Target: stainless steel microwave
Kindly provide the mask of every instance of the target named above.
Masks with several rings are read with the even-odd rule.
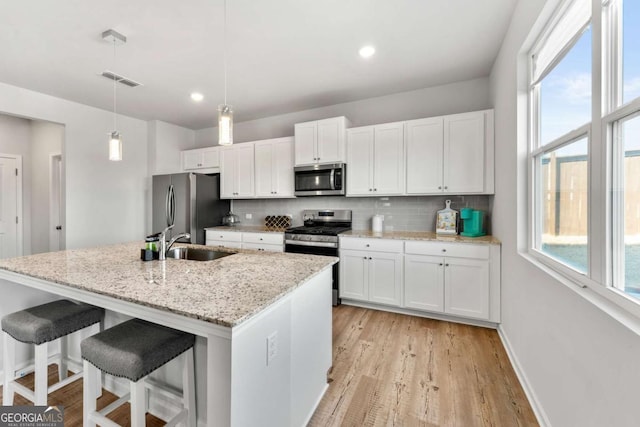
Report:
[[[308,166],[299,166],[294,168],[295,184],[295,190],[294,194],[297,196],[311,196],[334,195],[345,195],[346,183],[345,177],[346,173],[346,164],[342,163],[336,163],[334,164],[323,164]]]

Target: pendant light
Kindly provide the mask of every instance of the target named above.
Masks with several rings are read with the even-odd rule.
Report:
[[[219,134],[218,145],[233,145],[233,112],[231,106],[227,104],[227,5],[226,0],[224,0],[224,18],[223,41],[223,46],[224,50],[223,55],[224,77],[224,104],[218,106],[218,126]]]
[[[112,41],[113,45],[113,60],[114,72],[112,72],[113,78],[113,130],[109,135],[109,161],[121,161],[123,157],[122,146],[122,138],[120,134],[117,130],[117,89],[118,75],[115,71],[116,65],[116,43],[126,43],[126,37],[112,29],[105,31],[102,35],[103,39],[107,41]]]

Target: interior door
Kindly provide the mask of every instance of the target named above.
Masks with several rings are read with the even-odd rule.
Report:
[[[16,176],[17,162],[15,158],[0,157],[0,259],[14,257],[18,255],[18,247],[17,200],[18,176]]]

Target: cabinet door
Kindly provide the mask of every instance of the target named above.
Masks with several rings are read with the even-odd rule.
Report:
[[[456,315],[489,320],[489,261],[458,258],[445,258],[444,280],[445,296],[445,313]]]
[[[294,173],[293,169],[294,163],[294,143],[293,138],[287,137],[273,143],[273,164],[272,181],[274,184],[274,196],[279,197],[294,197]]]
[[[316,155],[317,129],[317,122],[309,122],[305,123],[295,124],[295,165],[307,165],[316,163],[317,153]]]
[[[443,258],[438,257],[415,255],[405,255],[404,260],[404,306],[408,308],[438,312],[444,312],[444,263]]]
[[[450,193],[482,193],[484,189],[485,145],[485,112],[474,112],[444,117],[444,191]]]
[[[273,144],[269,143],[270,144],[255,144],[255,193],[257,197],[274,197],[274,172],[273,167],[274,161]]]
[[[364,301],[368,301],[368,271],[369,263],[367,253],[363,251],[351,251],[341,250],[339,267],[340,271],[339,292],[341,298],[345,298]]]
[[[222,149],[220,154],[221,158],[220,162],[221,176],[221,198],[232,198],[236,197],[236,185],[237,163],[237,150],[233,147],[226,147]]]
[[[220,151],[219,147],[211,147],[213,148],[202,149],[202,168],[217,168],[220,166],[219,151]]]
[[[373,189],[375,195],[385,195],[402,194],[404,191],[405,178],[404,171],[404,158],[403,123],[390,123],[390,124],[375,126],[374,145]]]
[[[345,123],[342,117],[322,120],[317,121],[317,161],[321,163],[341,162],[345,161],[344,141]]]
[[[240,144],[234,147],[237,153],[236,168],[236,197],[252,197],[255,195],[254,182],[254,144],[244,143],[246,144]]]
[[[203,152],[200,150],[190,150],[182,152],[182,166],[183,170],[192,170],[199,169],[203,167]]]
[[[347,160],[348,164],[347,169],[347,195],[373,195],[373,155],[374,127],[370,126],[369,127],[353,128],[348,130],[347,137]]]
[[[392,253],[368,252],[369,270],[369,301],[377,303],[399,306],[401,301],[402,275],[402,254]]]
[[[406,194],[426,194],[441,193],[443,185],[443,146],[444,140],[443,117],[439,117],[431,119],[425,119],[409,121],[406,125]]]

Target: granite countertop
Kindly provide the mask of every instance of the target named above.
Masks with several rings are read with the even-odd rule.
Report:
[[[240,324],[287,294],[321,271],[339,261],[336,257],[229,249],[234,255],[211,261],[195,261],[168,259],[164,261],[140,261],[140,250],[144,245],[141,241],[88,249],[68,250],[0,260],[0,270],[6,270],[131,302],[229,327]],[[207,246],[176,244],[175,246],[196,246],[203,249]],[[207,247],[214,250],[225,250],[218,247]]]
[[[278,229],[274,228],[268,228],[263,225],[244,225],[240,224],[235,226],[222,226],[208,227],[204,230],[213,230],[239,232],[269,233],[283,233],[285,230],[285,228]]]
[[[340,236],[350,237],[373,238],[395,239],[402,240],[419,240],[445,242],[460,243],[496,244],[502,244],[499,240],[492,236],[468,237],[457,235],[439,235],[434,232],[414,231],[387,231],[379,233],[368,230],[351,230],[340,234]]]

